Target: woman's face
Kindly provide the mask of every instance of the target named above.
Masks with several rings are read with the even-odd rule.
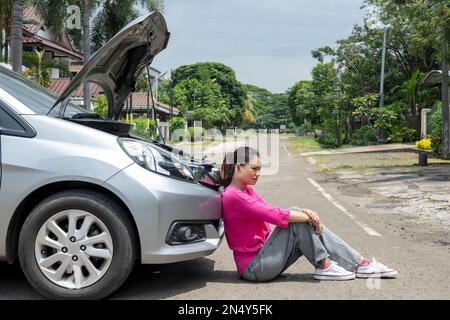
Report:
[[[246,185],[255,185],[260,175],[261,167],[261,162],[258,156],[254,155],[256,156],[251,157],[249,163],[245,165],[237,164],[236,163],[235,172],[235,178],[243,184]]]

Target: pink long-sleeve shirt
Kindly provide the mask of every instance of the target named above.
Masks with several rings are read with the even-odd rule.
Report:
[[[225,233],[228,245],[233,252],[235,261],[239,275],[241,275],[247,266],[263,245],[271,231],[269,224],[275,225],[281,228],[287,228],[290,216],[290,210],[276,207],[269,204],[250,186],[245,187],[246,192],[241,190],[233,185],[229,185],[222,194],[222,204]]]

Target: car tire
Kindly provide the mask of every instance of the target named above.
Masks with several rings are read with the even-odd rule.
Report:
[[[100,193],[89,190],[70,190],[57,193],[44,200],[34,208],[26,220],[21,230],[19,238],[18,254],[21,267],[26,277],[33,287],[45,297],[52,299],[99,299],[104,298],[116,291],[128,277],[134,265],[136,258],[136,237],[132,223],[122,208],[112,199]],[[70,247],[60,247],[60,243],[68,243],[66,238],[70,235],[69,216],[72,220],[72,234],[79,236],[80,242],[85,241],[90,242],[96,236],[106,240],[99,244],[90,244],[82,247],[78,242],[69,243]],[[57,254],[65,259],[50,266],[41,262],[49,257],[53,258]],[[80,256],[78,263],[85,263],[83,267],[74,262],[76,254],[68,255],[84,247],[84,252]],[[42,246],[42,240],[56,242],[58,249],[52,247]],[[63,275],[64,282],[54,275],[69,265]],[[88,255],[96,250],[100,250],[106,253],[102,259],[96,252],[94,257]],[[54,225],[59,223],[60,230],[67,233],[53,233]],[[61,222],[56,219],[63,219],[66,214],[68,219]],[[86,237],[82,238],[82,231],[86,231]],[[71,242],[76,238],[70,237]],[[71,218],[78,214],[78,218]],[[54,234],[61,234],[60,238]]]

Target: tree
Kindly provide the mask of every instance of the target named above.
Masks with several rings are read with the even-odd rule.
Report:
[[[365,0],[363,8],[371,8],[379,13],[376,19],[385,25],[389,25],[386,50],[385,98],[386,107],[379,110],[369,109],[367,119],[372,115],[375,119],[375,125],[379,127],[394,128],[385,122],[395,118],[396,134],[401,141],[398,131],[410,136],[410,131],[397,121],[408,114],[416,117],[422,108],[432,106],[437,97],[435,90],[421,86],[423,74],[434,69],[448,66],[448,56],[444,58],[444,43],[448,43],[450,24],[450,12],[448,0]],[[313,50],[312,55],[319,61],[313,72],[312,90],[315,94],[319,119],[322,126],[337,133],[343,116],[347,121],[346,139],[348,139],[353,119],[355,106],[352,102],[373,92],[378,92],[383,33],[383,29],[370,29],[365,26],[355,25],[350,36],[337,42],[334,48],[327,46]],[[290,93],[291,110],[294,116],[296,112],[313,108],[302,106],[295,98],[304,88],[298,87]],[[326,62],[334,65],[336,72],[327,72]],[[447,90],[442,89],[442,101],[446,100]],[[448,109],[447,118],[450,123],[450,108],[443,108],[443,112]],[[301,101],[315,101],[302,97]],[[450,142],[450,130],[448,130],[448,139]],[[442,88],[448,88],[443,83]],[[367,17],[372,18],[370,12]]]
[[[366,4],[378,7],[381,13],[381,19],[397,26],[400,21],[408,21],[405,25],[406,35],[410,35],[410,49],[414,56],[418,58],[426,64],[428,70],[419,69],[424,71],[428,71],[439,68],[438,62],[440,62],[443,76],[441,86],[441,94],[443,105],[442,111],[443,131],[443,158],[450,158],[450,116],[448,90],[448,66],[450,58],[448,54],[448,42],[450,38],[450,8],[448,0],[391,0],[387,1],[377,0],[366,0]]]
[[[313,68],[312,73],[312,89],[315,97],[314,102],[317,107],[317,112],[320,118],[323,133],[319,140],[320,143],[334,147],[340,146],[342,143],[342,132],[344,127],[347,109],[346,109],[347,104],[344,101],[345,96],[341,92],[338,73],[334,62],[329,62],[325,63],[320,63]]]
[[[12,67],[15,72],[21,73],[22,69],[22,50],[23,52],[22,43],[22,37],[23,15],[23,0],[14,0],[13,7],[12,23],[11,42]]]
[[[292,118],[289,111],[288,100],[288,93],[274,94],[267,90],[250,84],[245,84],[243,86],[247,96],[246,109],[244,110],[249,110],[255,118],[255,122],[244,122],[244,128],[258,128],[265,129],[269,128],[273,129],[278,128],[281,124],[286,125],[290,125],[292,122]]]
[[[102,9],[94,19],[93,24],[92,35],[93,51],[97,51],[99,49],[132,20],[138,16],[138,14],[133,7],[138,1],[136,0],[106,0],[103,5]],[[139,3],[150,11],[162,11],[163,7],[163,0],[140,0]],[[91,50],[90,45],[91,39],[85,41],[85,60],[86,62]],[[85,30],[90,30],[89,19],[85,18],[84,27]],[[90,94],[85,90],[85,106],[90,98]],[[85,8],[86,13],[89,7],[89,0],[84,0]],[[91,16],[85,14],[86,17]]]
[[[172,92],[172,85],[171,80],[163,80],[158,83],[158,91],[157,93],[158,101],[160,101],[167,104],[172,105],[173,101],[171,101]],[[147,84],[142,84],[141,87],[143,91],[146,91],[148,87],[148,83],[146,77],[145,79],[145,83]],[[139,86],[139,81],[138,84]]]
[[[173,89],[174,103],[186,118],[191,121],[196,120],[202,120],[202,125],[206,128],[219,127],[222,131],[231,123],[230,119],[233,115],[231,111],[227,106],[225,101],[222,96],[221,88],[219,84],[209,79],[207,79],[200,81],[194,78],[187,78],[177,83]]]
[[[102,46],[130,21],[138,15],[133,7],[137,2],[151,11],[162,9],[162,0],[108,0],[104,1],[94,0],[35,0],[36,3],[45,21],[59,36],[64,27],[65,22],[68,17],[67,7],[70,5],[76,5],[80,7],[83,17],[83,26],[82,37],[78,31],[72,31],[68,33],[77,46],[80,48],[81,44],[80,38],[82,38],[82,48],[85,62],[89,60],[92,51],[96,51]],[[91,106],[90,99],[91,97],[89,85],[84,84],[84,104],[88,110]],[[91,38],[91,16],[93,9],[100,5],[103,2],[103,7],[94,19]],[[93,45],[91,48],[91,41]]]
[[[205,62],[188,65],[180,66],[172,72],[172,84],[174,88],[174,98],[175,96],[175,89],[178,84],[184,80],[189,79],[195,79],[200,82],[211,81],[213,80],[219,85],[221,96],[224,101],[224,106],[232,111],[229,116],[233,117],[229,120],[237,126],[241,126],[243,122],[243,115],[244,111],[246,94],[241,83],[236,78],[234,70],[224,64],[215,62]]]
[[[72,4],[79,5],[79,1],[73,0],[72,1],[66,0],[33,0],[32,4],[36,5],[37,8],[46,26],[49,27],[56,38],[56,40],[61,41],[63,38],[63,33],[67,16],[67,7]]]
[[[319,121],[317,110],[316,97],[314,91],[313,93],[312,81],[307,80],[303,80],[296,83],[289,91],[288,104],[291,115],[293,120],[296,125],[301,125],[306,123],[313,124],[317,124]]]
[[[369,93],[368,95],[360,97],[357,97],[352,100],[353,104],[358,108],[353,112],[353,115],[361,117],[363,127],[366,124],[370,126],[371,125],[370,118],[371,114],[371,110],[376,104],[378,98],[378,94],[374,93]]]
[[[143,7],[151,11],[163,11],[163,0],[105,0],[101,9],[97,15],[93,18],[92,37],[92,49],[94,52],[101,48],[104,44],[131,21],[138,16],[138,12],[134,9],[134,5],[138,3]]]
[[[255,123],[256,123],[256,113],[255,108],[256,100],[254,96],[251,92],[247,92],[247,93],[244,104],[243,121],[243,123],[244,127],[249,126]]]
[[[90,18],[92,10],[98,5],[99,1],[97,0],[35,0],[36,5],[46,24],[48,26],[52,29],[57,39],[61,40],[65,25],[66,20],[68,17],[67,7],[70,5],[75,5],[79,6],[83,17],[83,28],[82,33],[83,47],[82,45],[84,62],[88,61],[90,57]],[[90,87],[88,83],[84,83],[83,98],[85,108],[89,111],[91,111],[91,98]],[[76,40],[74,44],[77,46],[81,45],[79,34],[80,30],[67,33]]]

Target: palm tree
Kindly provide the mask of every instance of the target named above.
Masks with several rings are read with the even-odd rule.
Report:
[[[100,0],[34,0],[33,2],[36,4],[47,26],[51,27],[57,37],[61,38],[67,16],[67,6],[75,4],[80,7],[83,14],[83,44],[84,62],[88,61],[90,57],[90,17],[93,9],[99,4]],[[91,111],[91,103],[90,86],[85,82],[84,89],[84,104],[87,110]],[[72,41],[74,40],[76,47],[81,45],[78,40],[79,33],[75,32],[76,33],[68,33],[69,37],[72,37]]]
[[[132,0],[39,0],[34,0],[38,7],[47,25],[52,27],[56,30],[62,30],[67,13],[66,11],[67,5],[76,3],[82,8],[83,16],[83,33],[82,31],[84,60],[86,62],[90,57],[90,53],[97,50],[111,38],[130,21],[138,15],[132,7],[137,3],[151,11],[162,11],[162,0]],[[91,105],[90,100],[90,90],[89,86],[85,84],[84,97],[84,104],[89,110]],[[91,15],[94,9],[101,4],[103,2],[103,8],[94,19],[94,24],[91,31],[90,21]]]
[[[45,87],[49,86],[51,82],[51,69],[58,69],[64,71],[68,71],[67,66],[63,64],[60,60],[56,59],[44,61],[43,57],[46,50],[36,50],[35,52],[31,53],[28,52],[24,53],[23,58],[24,62],[32,66],[28,70],[24,72],[24,76],[29,77],[36,82]]]
[[[252,93],[248,93],[246,98],[244,102],[244,108],[242,118],[245,125],[253,124],[256,123],[256,112],[255,108],[256,100],[253,94]]]
[[[139,15],[134,9],[134,4],[139,4],[144,8],[150,11],[163,11],[163,0],[105,0],[102,9],[93,20],[92,37],[93,51],[97,51],[99,49],[119,31],[131,21]]]
[[[23,50],[22,45],[22,41],[23,11],[23,0],[14,0],[13,7],[12,21],[11,40],[11,44],[12,66],[13,70],[20,73],[22,68],[22,52]]]

